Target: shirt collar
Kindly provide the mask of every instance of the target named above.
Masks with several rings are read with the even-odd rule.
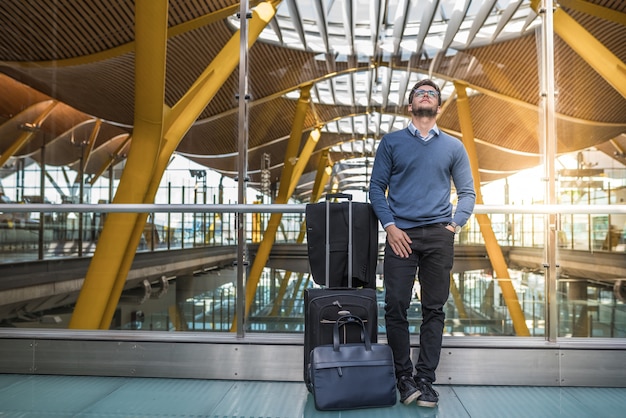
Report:
[[[409,130],[412,135],[417,137],[422,139],[421,135],[417,129],[413,124],[412,122],[409,122],[408,127]],[[436,135],[439,135],[440,132],[438,127],[436,123],[429,131],[429,132],[426,138],[430,138]]]

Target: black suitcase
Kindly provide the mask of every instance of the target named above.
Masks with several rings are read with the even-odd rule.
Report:
[[[352,287],[376,287],[376,271],[379,248],[378,247],[379,222],[370,203],[346,201],[333,203],[327,208],[324,202],[306,205],[307,237],[307,248],[311,275],[315,283],[321,286],[332,287],[348,287],[348,264],[351,259],[351,269]],[[352,253],[349,258],[347,254],[349,236],[352,231]],[[327,230],[332,231],[327,242]],[[351,224],[349,217],[351,212],[352,219]],[[326,271],[330,271],[330,277]]]
[[[304,380],[308,389],[312,390],[309,374],[311,350],[319,345],[332,344],[333,338],[333,327],[339,317],[351,314],[361,318],[370,336],[370,341],[376,344],[378,332],[378,309],[375,288],[352,288],[352,263],[347,263],[348,288],[337,288],[331,287],[306,289],[304,293]],[[330,214],[331,198],[348,198],[348,224],[353,226],[351,195],[341,194],[328,194],[326,198],[326,217],[325,222],[326,230],[325,239],[327,248],[326,261],[326,284],[330,283],[329,259],[330,231],[328,219]],[[351,326],[343,326],[341,343],[351,343],[361,342],[361,327]],[[352,229],[348,228],[348,239],[345,251],[347,259],[351,259],[352,254]],[[307,233],[311,226],[307,223]]]

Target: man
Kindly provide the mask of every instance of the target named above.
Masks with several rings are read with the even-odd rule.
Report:
[[[476,200],[469,159],[461,141],[439,130],[436,124],[436,116],[440,112],[441,96],[439,85],[425,78],[414,85],[409,95],[408,111],[411,115],[411,121],[406,129],[386,134],[382,139],[376,153],[371,179],[369,196],[371,204],[387,235],[384,257],[385,317],[388,342],[393,351],[397,383],[401,402],[407,405],[417,400],[419,406],[436,407],[439,395],[432,387],[440,357],[445,315],[443,309],[449,295],[451,270],[454,257],[454,238],[471,215]],[[420,329],[420,348],[414,376],[410,353],[410,339],[407,316],[416,274],[421,288],[422,323]],[[452,179],[454,183],[458,199],[455,213],[450,200]]]

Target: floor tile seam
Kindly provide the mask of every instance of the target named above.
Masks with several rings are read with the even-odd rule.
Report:
[[[29,383],[28,382],[29,380],[33,380],[34,379],[34,375],[20,375],[19,374],[20,378],[12,382],[11,383],[11,384],[0,389],[0,394],[4,392],[9,393],[17,388]],[[6,376],[15,376],[12,374],[6,374]],[[28,377],[25,379],[22,377],[24,376]]]
[[[115,387],[111,388],[104,392],[99,396],[97,400],[86,405],[79,411],[75,411],[74,417],[87,416],[93,415],[88,411],[92,410],[99,405],[106,405],[112,402],[108,399],[114,394],[120,392],[123,388],[128,386],[130,381],[129,378],[121,377],[111,377],[101,376],[103,377],[117,381]]]
[[[458,391],[457,393],[456,386],[454,385],[450,385],[450,388],[456,398],[460,404],[467,415],[467,417],[471,418],[471,415],[467,407],[459,395]]]
[[[227,385],[227,388],[223,392],[222,396],[216,401],[214,405],[211,409],[211,411],[207,411],[207,417],[218,417],[217,413],[218,413],[222,405],[230,395],[230,392],[236,387],[237,383],[239,383],[242,381],[230,380],[206,380],[209,382],[218,383],[222,385]]]

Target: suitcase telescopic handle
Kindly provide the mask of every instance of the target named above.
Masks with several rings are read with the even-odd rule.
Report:
[[[348,287],[352,289],[353,262],[353,223],[352,200],[352,195],[343,193],[332,193],[326,195],[326,200],[325,204],[326,208],[326,220],[325,243],[325,281],[326,287],[329,287],[330,281],[330,200],[334,198],[344,198],[348,200],[348,249],[347,254],[348,258],[347,263],[347,277]]]
[[[352,196],[351,194],[341,193],[330,193],[326,195],[326,200],[337,199],[346,199],[350,201],[352,200]]]

